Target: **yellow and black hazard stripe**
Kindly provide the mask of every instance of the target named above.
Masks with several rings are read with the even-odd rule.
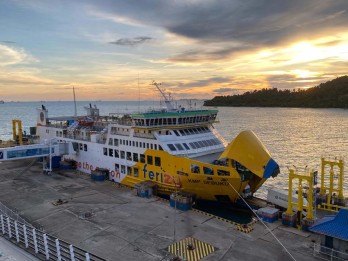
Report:
[[[236,225],[237,230],[245,233],[250,233],[253,229],[254,228],[250,225],[245,225],[247,224],[241,225],[243,224],[240,224]]]
[[[215,251],[216,249],[215,247],[209,244],[191,237],[187,237],[169,246],[168,247],[168,252],[185,260],[192,261],[197,261],[207,256]]]

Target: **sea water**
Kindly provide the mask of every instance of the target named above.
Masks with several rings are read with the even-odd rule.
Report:
[[[218,122],[214,126],[227,141],[231,141],[235,137],[243,130],[252,130],[259,137],[274,159],[280,166],[281,173],[275,178],[269,178],[255,195],[262,198],[266,198],[268,188],[274,187],[288,189],[288,178],[289,168],[295,168],[299,171],[306,169],[320,171],[321,157],[335,158],[344,158],[348,162],[348,110],[340,109],[317,109],[295,108],[261,108],[239,107],[219,107]],[[58,116],[69,116],[74,115],[74,102],[8,102],[0,105],[0,139],[5,140],[12,138],[12,118],[21,119],[25,131],[29,134],[29,127],[35,126],[37,118],[37,110],[43,103],[49,111],[49,117]],[[97,105],[101,115],[109,115],[109,113],[132,113],[160,107],[157,101],[111,101],[85,102],[81,101],[76,104],[77,115],[85,115],[84,106]],[[181,101],[181,106],[199,109],[203,102],[197,101],[191,102]],[[348,191],[348,176],[344,183],[345,195]]]

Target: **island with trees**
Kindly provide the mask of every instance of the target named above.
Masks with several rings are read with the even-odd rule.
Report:
[[[242,107],[295,107],[318,108],[348,108],[348,76],[342,76],[330,81],[318,85],[318,86],[306,89],[288,90],[289,89],[282,90],[275,88],[267,88],[259,90],[249,91],[243,94],[222,96],[217,96],[210,100],[204,102],[204,106],[219,106]]]

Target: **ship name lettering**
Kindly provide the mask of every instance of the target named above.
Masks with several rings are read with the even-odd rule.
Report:
[[[191,183],[200,183],[200,180],[192,179],[188,179],[188,182]]]
[[[228,185],[227,182],[219,181],[203,181],[204,184],[209,185],[213,185],[226,186]]]
[[[172,184],[174,183],[176,187],[181,187],[181,181],[179,177],[173,177],[173,176],[166,173],[163,174],[163,173],[156,172],[156,173],[150,170],[151,171],[148,171],[147,166],[147,164],[144,164],[143,171],[143,178],[147,180],[147,176],[150,180],[156,180],[154,181],[166,184]]]

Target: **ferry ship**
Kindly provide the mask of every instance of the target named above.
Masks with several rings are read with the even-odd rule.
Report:
[[[269,178],[277,176],[279,172],[279,167],[263,144],[252,131],[244,131],[228,144],[221,136],[214,127],[218,111],[214,109],[187,110],[182,107],[178,109],[174,108],[173,103],[161,89],[154,83],[164,98],[166,109],[133,114],[101,116],[96,106],[85,107],[87,112],[85,116],[49,117],[47,109],[43,106],[38,111],[36,133],[39,137],[41,143],[53,139],[71,144],[71,152],[63,156],[65,160],[72,160],[76,162],[77,169],[88,174],[98,169],[107,171],[110,180],[132,187],[143,181],[150,181],[157,185],[158,194],[168,194],[179,191],[193,193],[197,200],[221,201],[235,202],[239,195],[253,193]]]

